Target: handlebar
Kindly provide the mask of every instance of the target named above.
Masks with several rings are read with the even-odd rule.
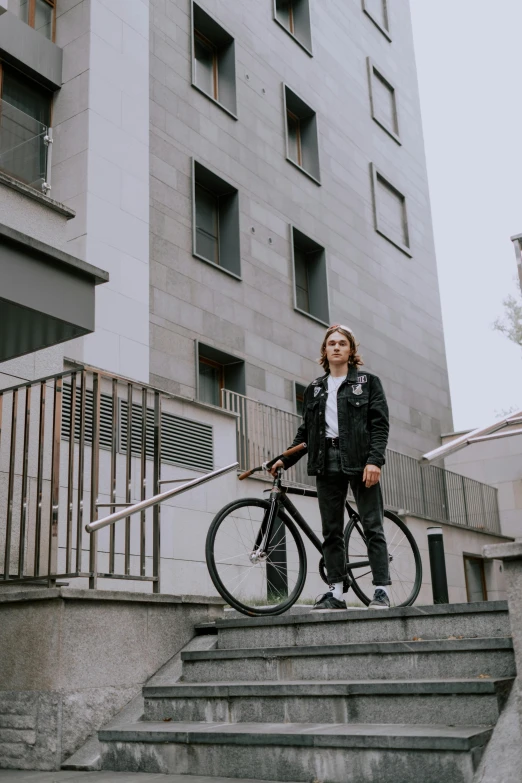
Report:
[[[260,466],[251,469],[239,475],[238,478],[241,481],[252,475],[253,473],[268,470],[279,460],[292,455],[307,448],[307,443],[302,443],[285,451],[281,454],[269,461],[264,463]]]

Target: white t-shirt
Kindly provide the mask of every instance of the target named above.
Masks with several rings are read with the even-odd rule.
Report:
[[[326,428],[326,437],[335,438],[339,437],[337,402],[337,393],[340,386],[345,379],[346,376],[336,377],[335,378],[330,375],[328,377],[328,391],[325,416]]]

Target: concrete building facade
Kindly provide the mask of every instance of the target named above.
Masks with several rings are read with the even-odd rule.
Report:
[[[437,445],[452,423],[409,6],[380,0],[317,1],[160,0],[56,0],[54,41],[62,55],[62,85],[52,97],[53,150],[50,191],[41,206],[55,219],[50,197],[75,211],[66,224],[66,246],[69,253],[109,273],[109,281],[97,289],[95,332],[40,353],[38,371],[59,372],[69,360],[89,364],[188,397],[216,402],[216,383],[286,411],[296,411],[296,392],[318,374],[316,358],[326,324],[341,322],[355,330],[367,368],[381,376],[391,405],[391,447],[414,457]],[[34,359],[24,358],[0,367],[4,386],[38,375]],[[21,22],[18,2],[9,0],[7,16]],[[37,234],[38,225],[28,221],[24,231]],[[23,67],[9,54],[9,67]]]

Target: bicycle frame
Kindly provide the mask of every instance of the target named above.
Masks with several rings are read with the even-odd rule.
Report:
[[[278,475],[274,480],[270,494],[270,509],[262,524],[256,540],[254,551],[258,553],[265,553],[274,531],[274,523],[280,513],[280,508],[283,507],[297,526],[311,542],[322,556],[322,544],[320,540],[299,511],[288,497],[288,493],[314,497],[318,496],[314,490],[283,487],[281,476],[282,471],[278,469]],[[351,519],[356,518],[356,526],[361,537],[365,539],[357,514],[346,500],[345,507]],[[356,568],[368,568],[371,562],[367,559],[346,564],[348,574]]]

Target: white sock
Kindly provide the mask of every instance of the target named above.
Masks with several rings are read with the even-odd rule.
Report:
[[[337,599],[338,600],[342,600],[343,598],[343,582],[339,582],[341,583],[335,583],[332,585],[330,585],[330,589],[333,593],[333,597]]]
[[[383,590],[388,596],[388,590],[386,586],[379,585],[375,585],[375,590],[379,590],[377,589]]]

